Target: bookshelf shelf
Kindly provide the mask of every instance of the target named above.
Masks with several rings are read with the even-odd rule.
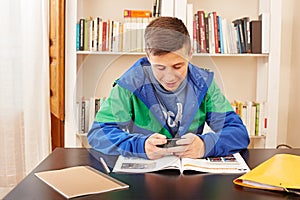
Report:
[[[268,119],[268,124],[267,133],[262,136],[251,136],[252,141],[263,140],[265,147],[276,147],[277,143],[279,100],[280,51],[281,15],[281,0],[257,0],[253,1],[247,0],[232,0],[223,3],[217,0],[187,0],[187,3],[192,4],[194,13],[198,10],[215,11],[230,21],[241,17],[248,16],[252,19],[258,19],[258,13],[266,11],[270,13],[270,46],[269,53],[256,54],[252,53],[225,54],[215,53],[194,53],[192,63],[210,68],[211,64],[215,65],[216,74],[216,78],[222,77],[220,81],[225,89],[225,93],[230,101],[236,100],[249,101],[267,102],[268,111],[267,115]],[[98,16],[104,19],[111,19],[122,21],[123,9],[130,9],[152,10],[152,0],[141,1],[137,0],[130,0],[120,1],[117,6],[112,2],[104,0],[66,0],[66,56],[65,101],[66,109],[65,132],[65,146],[70,147],[77,146],[76,128],[75,119],[74,102],[78,101],[82,96],[89,97],[93,95],[100,97],[104,97],[110,89],[111,83],[140,57],[145,56],[145,52],[122,52],[100,51],[76,51],[76,24],[80,18],[93,16],[94,17]],[[232,5],[239,8],[232,12]]]
[[[219,54],[201,53],[194,53],[193,56],[200,57],[267,57],[270,55],[268,54],[250,54],[252,53],[244,54]],[[143,52],[112,52],[94,51],[77,51],[76,54],[79,55],[140,55],[145,56],[145,53]]]

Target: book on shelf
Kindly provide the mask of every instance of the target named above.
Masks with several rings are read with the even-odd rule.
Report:
[[[124,30],[122,36],[123,34],[123,47],[122,51],[128,52],[132,52],[132,51],[136,52],[140,52],[144,51],[145,46],[144,39],[143,35],[146,27],[150,21],[151,11],[147,10],[124,10],[124,15],[123,13],[124,21]]]
[[[270,14],[268,13],[262,13],[259,15],[259,19],[261,22],[261,38],[262,36],[261,51],[263,53],[269,53],[270,38],[269,34],[270,30]]]
[[[254,53],[262,53],[262,22],[259,20],[252,20],[254,21],[250,21],[250,29],[251,47],[251,52]]]
[[[90,18],[86,18],[85,20],[84,18],[84,46],[83,50],[85,51],[89,50],[89,45],[90,45],[88,41],[89,41],[89,37],[90,37],[89,33],[90,23]]]
[[[92,97],[88,99],[82,98],[82,100],[78,102],[77,103],[77,114],[78,132],[81,133],[86,133],[91,127],[94,121],[94,119],[99,109],[100,109],[102,104],[105,100],[105,98],[98,98]]]
[[[186,23],[187,29],[190,35],[191,45],[193,45],[193,21],[194,21],[193,4],[189,3],[187,3],[186,8],[187,8],[186,11]]]
[[[240,117],[247,129],[249,136],[259,136],[266,135],[267,127],[267,117],[266,115],[267,111],[267,107],[266,103],[262,102],[256,102],[248,101],[244,102],[235,100],[232,104],[232,106],[234,110]]]
[[[223,36],[223,32],[222,23],[223,25],[222,21],[222,17],[221,16],[217,16],[218,31],[218,35],[219,49],[219,53],[224,53],[224,45]]]
[[[208,53],[210,52],[209,47],[210,46],[209,39],[209,27],[208,18],[208,14],[207,12],[203,13],[205,14],[204,18],[205,28],[205,34],[206,48],[206,52]]]
[[[113,172],[120,173],[145,173],[158,171],[163,170],[168,170],[170,169],[177,170],[181,173],[188,170],[207,173],[244,173],[249,171],[249,168],[246,163],[242,157],[238,152],[234,154],[222,157],[212,157],[199,159],[183,158],[171,155],[163,157],[159,159],[153,160],[149,160],[141,158],[119,156],[113,169]]]
[[[76,50],[79,51],[80,49],[80,24],[78,23],[76,23]]]
[[[243,26],[242,26],[245,42],[245,53],[251,53],[251,45],[250,30],[250,18],[248,17],[244,17],[242,18]]]
[[[57,170],[52,170],[39,172],[35,173],[35,177],[36,176],[65,197],[69,199],[70,198],[78,197],[80,196],[101,193],[118,190],[128,189],[129,185],[126,184],[93,168],[89,166],[76,166]]]
[[[245,53],[245,40],[244,36],[245,37],[243,33],[243,27],[242,29],[243,23],[241,19],[237,19],[233,21],[233,23],[236,29],[237,33],[237,40],[238,52],[241,53]]]
[[[187,25],[187,0],[174,0],[174,16],[175,16],[179,19],[181,19],[184,24]]]
[[[212,13],[213,19],[212,23],[213,21],[214,37],[215,49],[215,53],[220,53],[219,39],[219,35],[218,31],[219,31],[218,27],[218,23],[219,23],[217,19],[217,13],[214,11]]]
[[[202,53],[207,53],[206,44],[206,35],[205,18],[205,14],[203,10],[199,10],[198,12],[197,10],[196,16],[197,20],[196,18],[197,25],[199,28],[197,30],[198,36],[198,41],[199,41],[198,45],[197,52]]]
[[[79,50],[84,50],[84,39],[85,29],[84,31],[85,25],[84,26],[85,22],[85,19],[81,18],[79,21],[79,36],[78,34],[79,40]]]
[[[163,16],[167,16],[172,17],[176,16],[174,14],[174,4],[175,4],[174,0],[159,0],[157,5],[158,6],[157,9],[159,13],[160,14],[156,17]]]
[[[215,36],[214,19],[214,15],[213,12],[209,12],[211,13],[208,13],[208,33],[209,49],[209,53],[213,53],[212,54],[216,53],[216,49]]]
[[[153,4],[152,5],[153,9],[151,10],[153,10],[152,15],[152,17],[159,17],[160,16],[161,4],[161,0],[153,0]]]
[[[250,18],[248,17],[243,17],[241,18],[240,18],[233,20],[233,23],[236,28],[238,41],[238,51],[241,53],[251,53],[251,47],[250,49],[251,44],[250,33]]]
[[[134,17],[149,18],[151,17],[151,11],[149,10],[137,10],[129,9],[125,9],[123,15],[125,17]]]

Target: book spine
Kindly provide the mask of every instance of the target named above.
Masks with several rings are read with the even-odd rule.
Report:
[[[206,12],[205,15],[204,19],[205,25],[205,34],[206,48],[206,53],[209,53],[209,44],[210,46],[209,39],[209,28],[208,15]]]
[[[242,17],[243,26],[243,30],[245,42],[245,53],[251,53],[251,46],[250,31],[250,21],[249,17],[244,17],[243,19]]]
[[[78,23],[76,23],[76,49],[77,51],[81,49],[79,48],[80,46],[80,24]]]
[[[264,53],[269,53],[269,48],[270,38],[269,34],[270,30],[270,17],[269,13],[263,13],[259,15],[259,20],[261,21],[262,25],[261,24],[262,28],[262,45],[261,49],[262,48],[261,52]]]
[[[262,26],[261,21],[257,20],[254,20],[250,22],[250,26],[251,46],[251,52],[254,53],[262,53],[261,48],[262,50]]]
[[[84,49],[84,26],[85,18],[84,20],[83,18],[79,20],[80,27],[79,42],[80,40],[79,45],[79,50],[83,51]]]
[[[197,12],[198,16],[199,32],[199,40],[200,46],[199,44],[200,49],[200,53],[207,53],[206,42],[206,38],[205,34],[206,36],[205,23],[205,15],[204,11],[201,10]]]
[[[93,49],[93,41],[94,27],[94,20],[90,20],[89,23],[89,42],[88,40],[89,44],[89,51],[92,51]]]
[[[198,53],[202,52],[199,50],[201,49],[200,44],[201,46],[200,42],[200,38],[199,27],[199,18],[197,12],[195,15],[194,13],[195,28],[196,44],[195,49],[196,47],[196,52]]]
[[[130,10],[126,9],[125,11],[124,9],[124,13],[123,17],[139,17],[144,18],[142,17],[149,18],[151,17],[151,11],[149,10]]]
[[[159,16],[167,16],[174,17],[174,1],[176,0],[160,0],[160,12]]]
[[[222,18],[221,16],[217,16],[218,22],[218,35],[219,41],[220,53],[224,53],[224,39],[223,34],[224,36],[223,32],[222,23]]]
[[[218,26],[217,13],[215,12],[213,12],[213,21],[214,37],[215,49],[215,53],[220,53],[219,42],[218,30]]]
[[[88,51],[89,49],[89,25],[90,19],[88,18],[87,17],[84,21],[84,51]]]
[[[107,38],[106,40],[107,36],[106,37],[107,33],[107,21],[103,21],[103,28],[102,43],[102,51],[107,51],[107,41],[106,43]]]
[[[216,50],[215,45],[215,40],[214,21],[213,14],[211,11],[208,15],[209,33],[208,32],[209,40],[209,53],[216,53],[215,50]]]

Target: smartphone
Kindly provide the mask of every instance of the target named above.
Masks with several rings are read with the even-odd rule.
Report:
[[[161,148],[168,148],[178,146],[176,143],[176,141],[180,140],[180,138],[170,138],[172,139],[167,139],[167,143],[166,144],[158,145],[157,146]]]

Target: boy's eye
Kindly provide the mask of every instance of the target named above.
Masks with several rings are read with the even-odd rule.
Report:
[[[156,65],[155,68],[159,70],[164,70],[166,67],[162,65]]]
[[[182,64],[178,64],[174,66],[175,69],[179,69],[184,65]]]

